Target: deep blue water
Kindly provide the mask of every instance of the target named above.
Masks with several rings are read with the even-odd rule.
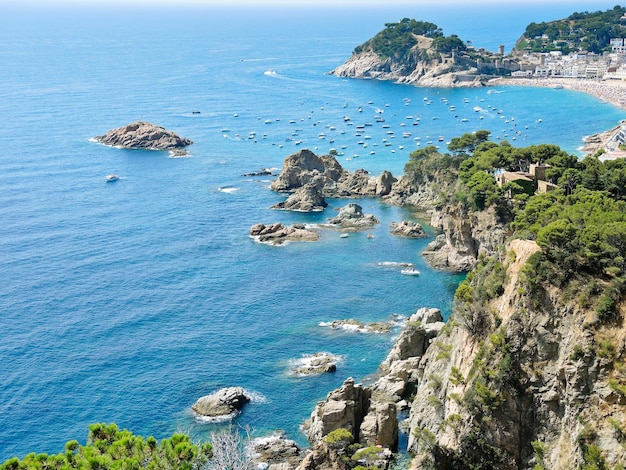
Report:
[[[433,21],[445,30],[493,50],[499,43],[511,47],[527,23],[562,17],[571,12],[611,7],[597,3],[499,8],[494,21],[494,7],[422,7],[319,11],[310,10],[190,9],[22,9],[8,6],[0,21],[0,280],[0,461],[31,452],[60,452],[68,439],[85,440],[89,422],[114,422],[139,434],[162,438],[180,429],[202,439],[216,426],[196,421],[189,408],[197,398],[224,386],[242,385],[256,396],[236,421],[252,427],[257,435],[280,428],[302,442],[299,426],[318,401],[350,375],[361,381],[374,371],[391,346],[394,335],[367,335],[323,330],[317,323],[334,319],[387,320],[392,314],[409,315],[422,306],[439,307],[448,315],[452,296],[460,277],[428,269],[419,254],[429,240],[404,240],[389,235],[390,222],[417,217],[408,211],[371,200],[356,201],[382,221],[369,240],[364,232],[341,240],[336,232],[322,230],[320,242],[273,247],[257,244],[248,237],[249,227],[258,222],[323,222],[348,201],[332,199],[326,213],[308,214],[271,211],[268,207],[285,197],[269,191],[270,178],[239,176],[263,168],[280,168],[285,157],[300,148],[343,151],[340,161],[347,169],[365,168],[376,174],[386,168],[399,176],[410,151],[431,140],[436,144],[466,132],[485,128],[517,145],[551,142],[575,153],[583,135],[607,129],[624,117],[624,112],[578,93],[546,89],[500,88],[490,94],[485,90],[431,90],[371,81],[342,80],[325,74],[388,22],[407,17]],[[138,118],[155,122],[194,140],[189,158],[170,159],[167,152],[112,150],[89,139]],[[289,376],[290,361],[321,350],[342,356],[336,375],[304,378]],[[385,261],[414,262],[423,274],[419,277],[401,276],[398,270],[377,265]],[[368,139],[358,137],[343,117],[367,126]],[[113,172],[122,176],[116,183],[105,183],[104,176]],[[385,124],[373,121],[377,109],[384,110]]]

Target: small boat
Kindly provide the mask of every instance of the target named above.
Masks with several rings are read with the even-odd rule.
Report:
[[[404,275],[408,275],[413,276],[420,275],[420,273],[417,269],[411,268],[406,268],[408,269],[403,269],[399,272]]]
[[[349,234],[347,233],[342,233],[340,236],[340,238],[348,238],[349,236]]]
[[[367,234],[367,238],[369,239],[373,239],[374,238],[372,234]]]
[[[106,176],[105,177],[105,181],[108,182],[113,182],[119,180],[119,176],[115,174],[110,174]]]

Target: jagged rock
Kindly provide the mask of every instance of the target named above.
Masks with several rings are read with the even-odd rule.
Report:
[[[103,136],[97,136],[95,139],[100,142],[107,145],[136,149],[171,150],[187,146],[193,143],[191,140],[181,137],[172,132],[162,127],[146,122],[138,121],[119,128],[113,129],[109,131]]]
[[[391,226],[392,228],[391,234],[400,236],[408,238],[422,238],[427,237],[427,235],[422,227],[419,223],[406,221],[399,222],[401,223],[393,222]]]
[[[325,401],[318,403],[307,424],[307,437],[311,443],[317,443],[330,432],[340,428],[346,429],[358,438],[359,430],[369,404],[370,392],[354,382],[353,378],[347,378],[340,388],[329,393]]]
[[[385,170],[378,178],[376,182],[376,188],[375,192],[376,196],[381,197],[388,195],[391,191],[394,183],[398,181],[389,171]]]
[[[343,169],[334,156],[330,155],[319,156],[306,149],[302,150],[286,158],[281,172],[275,181],[270,186],[275,191],[296,191],[315,181],[315,187],[323,197],[336,197],[383,196],[388,195],[396,180],[390,172],[385,171],[377,178],[370,176],[366,170],[360,169],[351,174]],[[302,198],[298,195],[297,200]],[[321,207],[326,205],[317,204]],[[282,206],[277,208],[286,208]]]
[[[373,402],[362,422],[360,428],[359,440],[361,444],[368,446],[378,445],[392,449],[396,449],[398,442],[398,425],[396,404],[388,402]]]
[[[337,181],[346,173],[333,156],[328,155],[324,156],[318,156],[309,150],[303,149],[298,152],[287,157],[284,162],[282,171],[277,178],[271,185],[271,189],[275,191],[292,191],[301,187],[310,182],[317,177],[322,176],[323,185],[327,179],[333,181]]]
[[[203,416],[214,417],[228,416],[242,409],[245,404],[251,400],[246,396],[243,388],[239,387],[222,388],[214,393],[200,398],[192,405],[192,409],[197,413]]]
[[[434,211],[431,220],[431,225],[443,231],[434,241],[430,243],[422,253],[432,267],[458,272],[465,272],[474,268],[481,254],[489,255],[495,253],[504,242],[508,234],[503,222],[499,221],[495,209],[491,208],[478,212],[467,213],[465,209],[460,206],[447,205],[441,211]]]
[[[335,197],[347,197],[370,196],[374,196],[376,189],[376,179],[369,176],[369,172],[363,169],[359,169],[350,174],[347,173],[333,185],[329,185],[326,189],[326,193]]]
[[[284,434],[281,433],[255,439],[252,444],[255,455],[254,460],[259,463],[263,463],[267,464],[269,469],[273,468],[278,469],[289,469],[298,464],[301,459],[301,450],[295,441],[286,438]]]
[[[313,179],[296,190],[284,201],[272,206],[273,209],[280,209],[306,212],[321,211],[328,205],[322,193],[322,189],[324,184],[324,179],[317,174]]]
[[[422,356],[428,347],[429,343],[438,333],[438,325],[443,319],[439,309],[422,308],[410,317],[409,321],[394,344],[387,357],[381,365],[382,370],[389,369],[394,362]],[[431,327],[437,325],[437,329]]]
[[[379,222],[375,216],[370,214],[363,214],[362,208],[359,204],[351,203],[340,209],[339,214],[335,217],[328,219],[328,223],[343,228],[363,229],[371,227]]]
[[[343,64],[331,71],[332,75],[351,78],[371,78],[428,87],[440,87],[444,88],[461,87],[472,87],[483,86],[482,80],[474,67],[464,67],[461,71],[458,64],[449,58],[434,62],[420,60],[408,67],[406,63],[392,57],[382,58],[370,49],[366,49],[358,53],[355,53]],[[422,50],[423,57],[438,56],[437,52],[431,48],[432,39],[424,36],[418,36],[418,42],[417,47]]]
[[[279,245],[289,241],[314,241],[318,240],[319,236],[316,232],[308,229],[302,224],[295,224],[292,226],[285,226],[280,223],[275,223],[267,226],[262,223],[254,224],[250,229],[250,236],[263,243],[267,243],[275,245]]]
[[[296,375],[302,376],[317,375],[325,373],[331,373],[337,371],[337,365],[338,357],[328,353],[322,352],[318,353],[307,355],[298,360],[292,369],[292,373]]]

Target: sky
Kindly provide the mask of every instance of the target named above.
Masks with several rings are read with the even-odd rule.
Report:
[[[294,7],[298,6],[341,7],[356,7],[417,6],[421,5],[428,6],[447,4],[465,5],[488,4],[502,4],[502,0],[0,0],[0,5],[17,5],[24,4],[53,6],[54,5],[74,4],[79,5],[97,4],[104,5],[170,5],[175,6],[184,4],[202,6],[227,6],[232,7],[239,6],[284,6]],[[565,0],[506,0],[506,4],[529,4],[558,3],[565,4],[570,3],[583,4],[589,7],[589,10],[606,8],[607,2],[602,0],[591,0],[584,2]],[[620,4],[619,0],[615,0],[615,4]]]

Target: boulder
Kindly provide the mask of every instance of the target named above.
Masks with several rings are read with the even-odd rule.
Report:
[[[329,224],[342,228],[363,229],[371,227],[379,223],[379,222],[375,216],[371,214],[363,214],[362,207],[355,203],[351,203],[339,210],[339,214],[335,217],[328,219]]]
[[[292,369],[292,373],[300,376],[317,375],[327,373],[335,372],[337,368],[336,366],[338,359],[338,357],[328,353],[322,352],[303,356],[300,360],[297,361]]]
[[[318,240],[319,236],[315,231],[307,229],[303,224],[295,224],[292,226],[285,226],[279,222],[265,226],[263,223],[256,224],[251,227],[249,232],[251,236],[260,242],[275,245],[279,245],[291,241],[314,241]]]
[[[239,387],[230,387],[221,389],[212,394],[201,397],[195,402],[192,408],[195,412],[203,416],[212,417],[217,417],[228,416],[241,410],[246,403],[250,401],[250,398],[246,396],[243,388]]]
[[[422,227],[419,223],[407,221],[403,221],[399,223],[393,222],[391,226],[392,227],[391,234],[407,238],[422,238],[427,237],[427,235]]]
[[[105,135],[95,137],[97,141],[107,145],[133,149],[170,150],[185,147],[193,143],[191,140],[181,137],[170,131],[160,126],[146,122],[139,121],[108,131]]]
[[[385,170],[381,174],[376,181],[376,191],[375,189],[376,196],[381,197],[388,195],[391,191],[394,183],[398,181],[389,171]]]
[[[324,181],[323,177],[316,175],[307,183],[295,190],[286,200],[272,206],[273,209],[277,209],[297,211],[308,212],[317,211],[321,211],[328,205],[325,200],[322,191],[324,185]]]

